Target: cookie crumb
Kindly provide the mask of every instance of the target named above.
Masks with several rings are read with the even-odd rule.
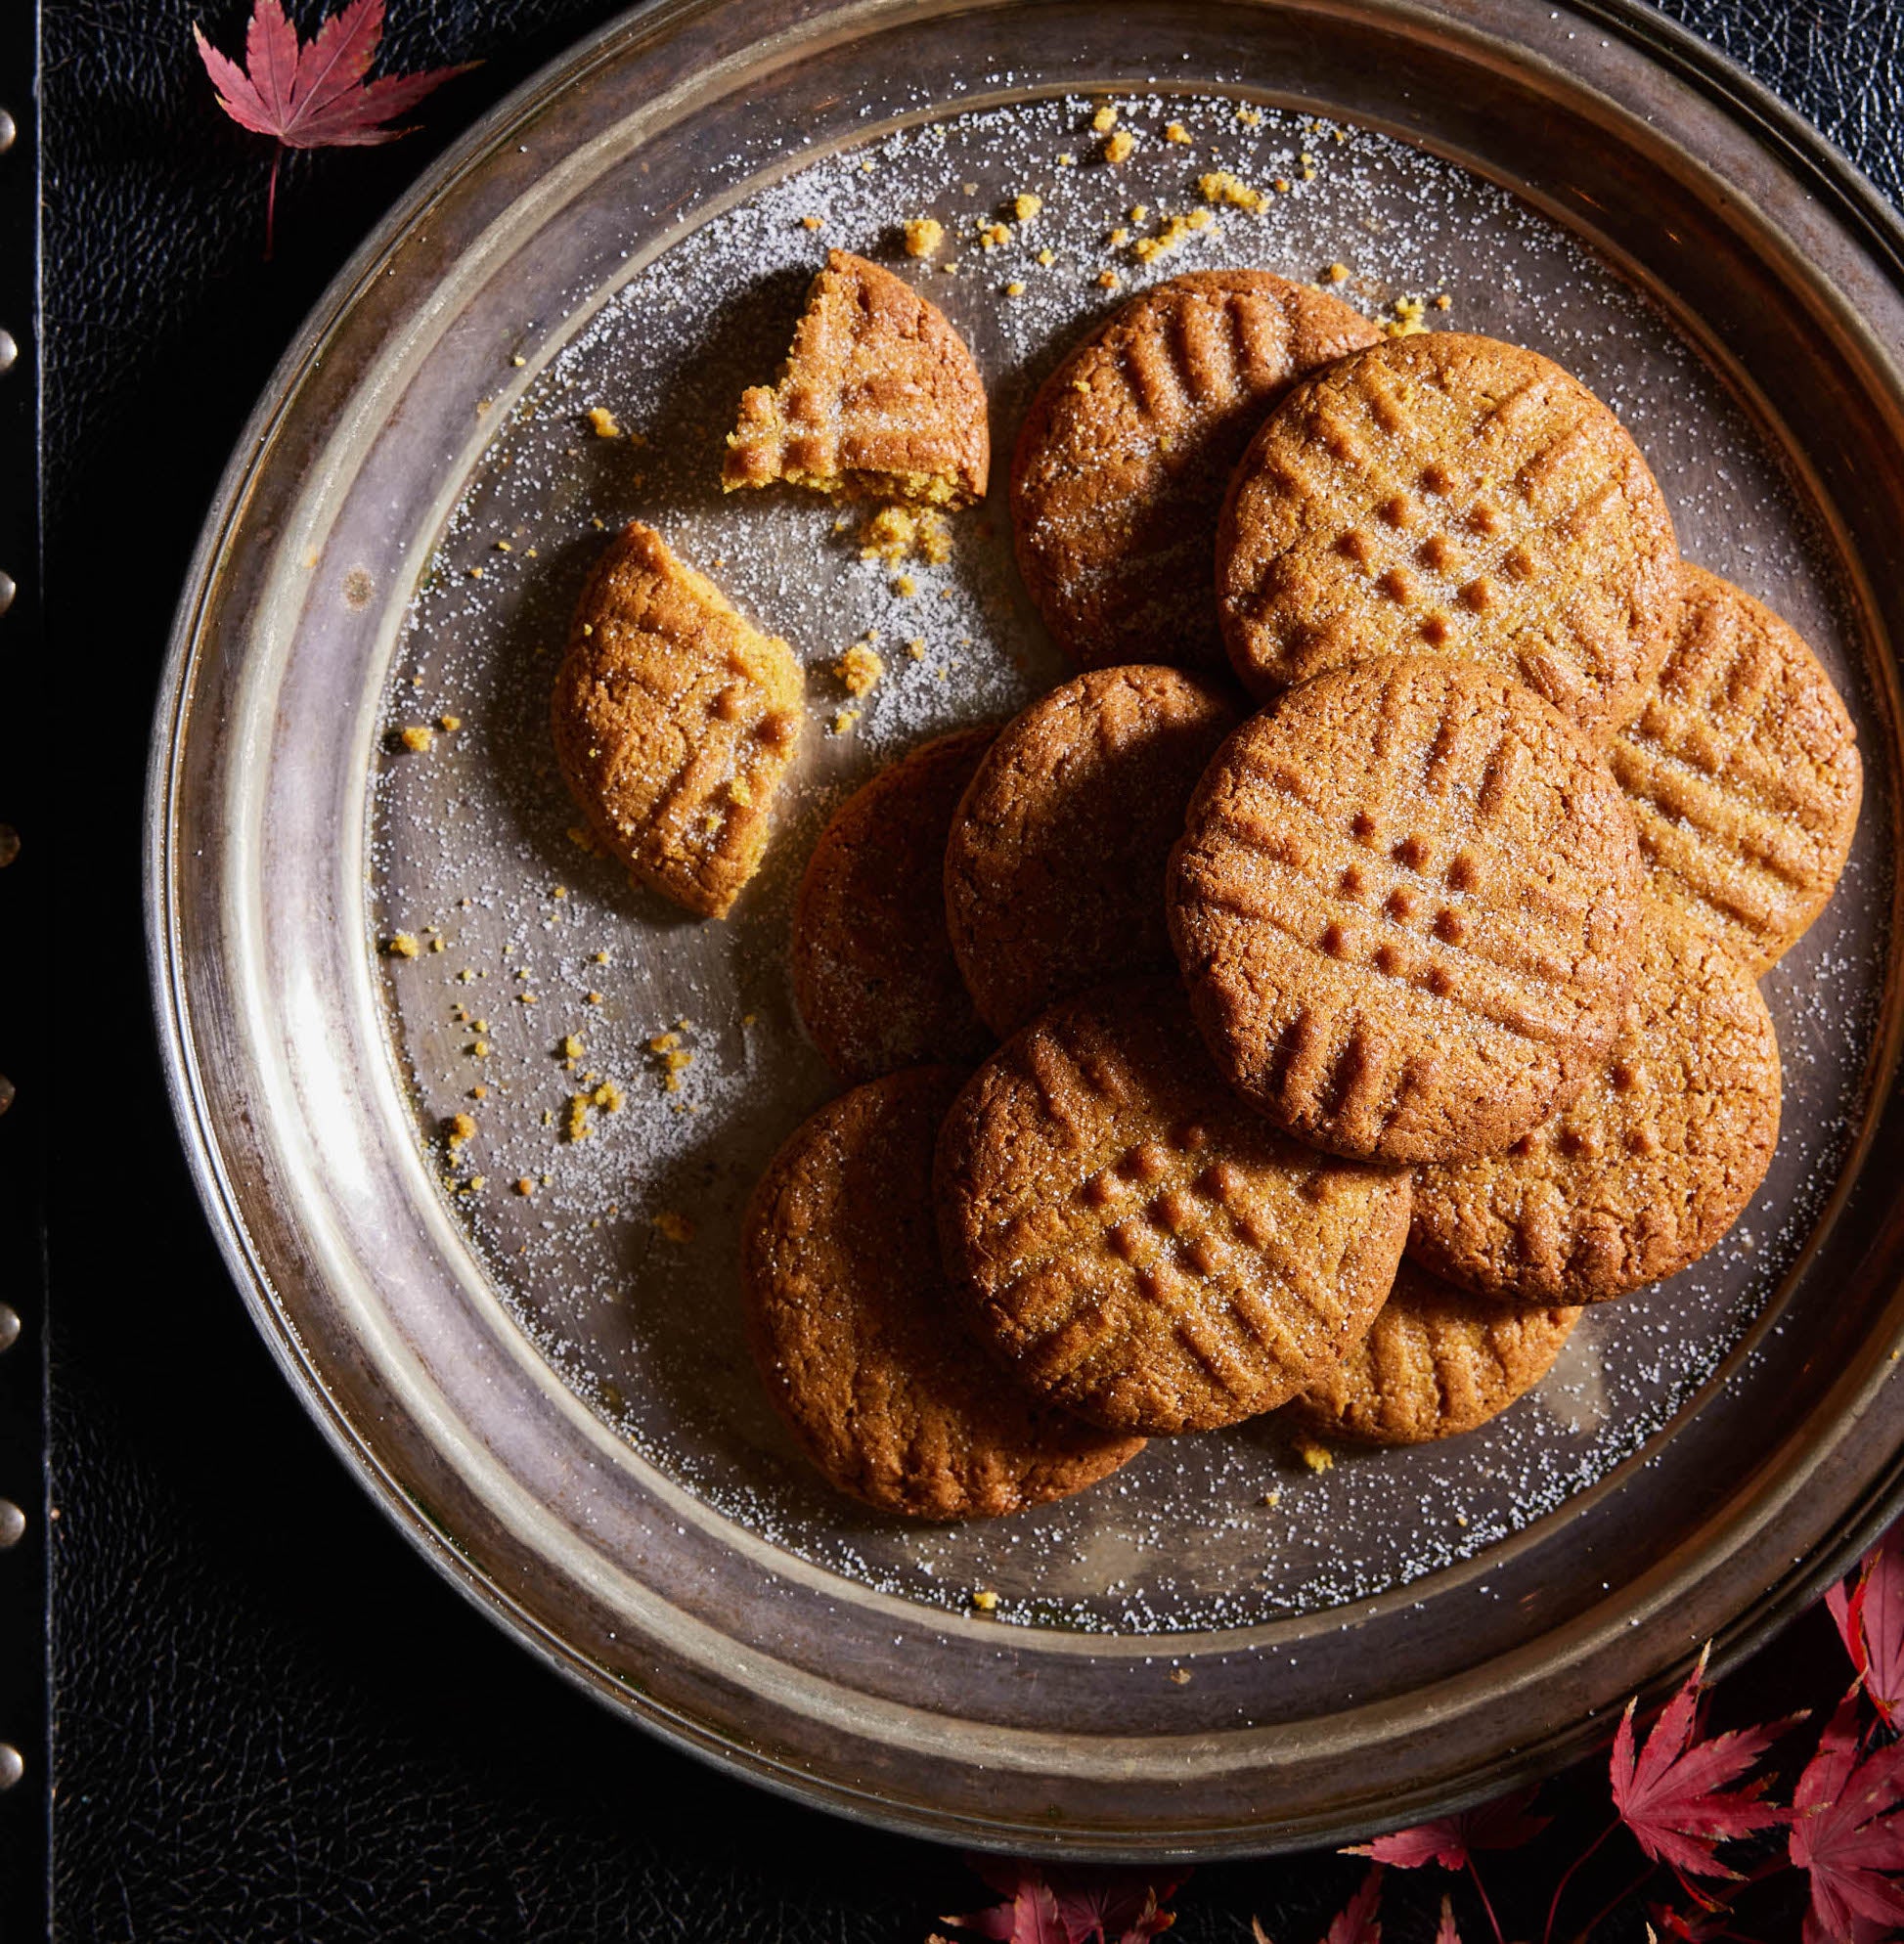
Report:
[[[998,1605],[998,1596],[996,1591],[988,1588],[980,1588],[972,1591],[969,1597],[970,1604],[977,1612],[988,1613],[995,1612]]]
[[[438,726],[445,733],[455,733],[461,730],[463,724],[462,717],[452,714],[444,714],[438,718]]]
[[[1258,1503],[1263,1507],[1272,1509],[1279,1505],[1281,1495],[1279,1491],[1272,1490],[1262,1493]]]
[[[564,1037],[558,1047],[560,1057],[570,1060],[578,1059],[583,1056],[584,1048],[582,1040],[576,1036],[571,1034]]]
[[[1070,152],[1060,152],[1056,158],[1057,165],[1063,167],[1076,166],[1076,155]]]
[[[830,726],[830,733],[837,736],[851,733],[861,718],[861,711],[841,710],[836,713]]]
[[[1128,212],[1128,218],[1130,223],[1140,225],[1148,219],[1149,213],[1148,205],[1142,202],[1138,202],[1131,205]]]
[[[1098,133],[1108,133],[1115,128],[1118,120],[1119,110],[1116,106],[1107,104],[1096,110],[1091,118],[1091,128]]]
[[[1014,280],[1004,284],[1003,292],[1008,297],[1018,297],[1024,294],[1027,287],[1023,281]]]
[[[1242,106],[1236,110],[1238,120],[1244,125],[1253,129],[1261,126],[1263,119],[1262,110],[1249,106]]]
[[[824,227],[825,217],[816,214],[807,214],[800,218],[801,226],[810,232],[815,232]]]
[[[929,258],[940,246],[944,238],[944,227],[938,220],[928,217],[906,220],[904,227],[904,245],[908,254],[915,258]]]
[[[1394,300],[1394,319],[1384,322],[1383,329],[1388,337],[1401,337],[1424,333],[1427,329],[1425,321],[1426,303],[1421,297],[1404,296]]]
[[[579,1093],[570,1095],[564,1112],[563,1137],[571,1143],[581,1141],[592,1133],[589,1118],[590,1097],[586,1094]]]
[[[517,1178],[513,1184],[514,1192],[525,1198],[532,1196],[535,1191],[537,1184],[532,1177],[525,1176]]]
[[[1446,292],[1437,293],[1433,301],[1436,309],[1445,311],[1451,308],[1452,300],[1450,295]]]
[[[416,938],[410,934],[398,932],[384,941],[383,950],[387,955],[409,959],[419,956],[420,947]]]
[[[611,411],[604,407],[597,406],[590,409],[586,415],[590,427],[598,438],[611,439],[621,437],[622,429]]]
[[[1050,267],[1055,261],[1055,253],[1049,246],[1039,249],[1036,261],[1042,267]]]
[[[665,1210],[652,1216],[652,1225],[667,1241],[678,1244],[686,1244],[692,1241],[696,1232],[694,1222],[685,1215],[675,1210]]]
[[[1198,184],[1199,192],[1207,202],[1220,204],[1224,203],[1251,211],[1262,209],[1265,199],[1261,192],[1246,183],[1229,171],[1219,170],[1201,175]]]
[[[1347,281],[1351,274],[1349,267],[1341,261],[1335,261],[1328,266],[1325,273],[1327,280],[1333,284],[1340,284]]]
[[[1105,162],[1112,165],[1122,164],[1136,149],[1136,138],[1127,130],[1119,130],[1109,136],[1102,149],[1102,157]]]
[[[1193,1679],[1193,1674],[1189,1669],[1178,1666],[1170,1670],[1167,1677],[1173,1684],[1180,1687],[1190,1684]]]
[[[1333,1454],[1327,1446],[1311,1439],[1303,1438],[1295,1441],[1292,1446],[1293,1453],[1311,1473],[1320,1474],[1333,1470],[1334,1460]]]
[[[1163,135],[1166,142],[1175,145],[1189,145],[1193,139],[1189,131],[1181,122],[1173,121],[1167,125]]]
[[[989,222],[981,221],[977,233],[983,248],[988,252],[1008,243],[1011,239],[1010,228],[1004,223],[996,220]]]
[[[1107,290],[1117,288],[1120,282],[1119,273],[1113,269],[1107,269],[1099,274],[1095,281],[1098,287]]]
[[[1029,191],[1019,193],[1013,198],[1012,208],[1016,221],[1022,225],[1028,223],[1038,215],[1043,206],[1042,198]]]
[[[474,1137],[477,1131],[477,1125],[472,1116],[460,1112],[446,1119],[443,1126],[446,1146],[453,1154]]]
[[[884,663],[878,654],[864,641],[855,643],[844,652],[836,666],[839,679],[850,694],[857,697],[866,694],[880,680],[884,672]],[[901,593],[912,592],[909,576],[903,576],[896,586]]]
[[[433,746],[433,731],[427,725],[411,725],[403,728],[398,734],[402,748],[415,753],[428,752]]]

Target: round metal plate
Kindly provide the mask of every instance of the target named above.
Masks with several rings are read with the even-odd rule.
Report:
[[[152,951],[178,1114],[235,1274],[305,1403],[425,1553],[554,1665],[663,1734],[774,1787],[899,1829],[1027,1850],[1211,1856],[1328,1840],[1486,1794],[1567,1758],[1712,1636],[1736,1655],[1810,1597],[1895,1501],[1904,1395],[1887,1378],[1903,1338],[1896,933],[1897,633],[1904,609],[1904,251],[1874,197],[1811,136],[1689,41],[1617,9],[1320,0],[1255,5],[738,5],[648,9],[578,49],[476,129],[356,257],[286,361],[228,473],[182,607],[156,730],[149,826]],[[920,1535],[826,1499],[808,1480],[751,1386],[731,1315],[733,1218],[751,1173],[826,1082],[793,1032],[778,968],[788,888],[819,817],[869,766],[936,726],[1014,707],[1057,669],[982,517],[910,594],[794,495],[724,505],[709,483],[736,384],[771,373],[821,243],[889,251],[899,216],[930,210],[964,228],[959,276],[933,283],[988,370],[1002,448],[1026,391],[1095,304],[1104,229],[1127,199],[1184,208],[1187,177],[1216,164],[1289,174],[1276,207],[1155,267],[1254,260],[1303,276],[1345,258],[1365,304],[1447,287],[1453,322],[1550,348],[1616,402],[1674,500],[1687,551],[1772,600],[1820,644],[1857,709],[1869,784],[1855,863],[1825,920],[1767,982],[1787,1063],[1786,1133],[1767,1190],[1719,1256],[1660,1291],[1593,1315],[1551,1384],[1477,1440],[1302,1473],[1263,1428],[1154,1448],[1112,1486],[1029,1521]],[[569,844],[541,727],[551,649],[598,524],[650,516],[808,658],[819,712],[773,863],[730,927],[686,927]],[[867,627],[887,643],[889,674],[851,731],[826,735],[824,664]],[[582,1144],[559,1141],[563,1034],[581,1030],[583,1058],[635,1096]],[[1190,143],[1149,141],[1122,178],[1091,166],[1090,98],[1107,92],[1149,138],[1180,118]],[[1027,186],[1046,206],[996,261],[973,245],[976,222]],[[432,1137],[481,1080],[480,1165]],[[672,1094],[644,1047],[677,1031],[697,1061]],[[413,760],[390,729],[448,713],[465,725]],[[585,428],[598,402],[649,436],[640,453]],[[378,959],[394,929],[445,950]]]

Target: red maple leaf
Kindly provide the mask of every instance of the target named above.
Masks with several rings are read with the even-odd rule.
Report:
[[[1410,1870],[1433,1863],[1452,1872],[1467,1869],[1475,1851],[1511,1849],[1523,1845],[1545,1829],[1551,1819],[1526,1814],[1535,1791],[1528,1789],[1456,1814],[1394,1833],[1362,1845],[1351,1846],[1342,1853],[1367,1856],[1377,1862]]]
[[[1894,1526],[1864,1556],[1858,1575],[1847,1596],[1844,1582],[1836,1583],[1825,1598],[1859,1679],[1887,1726],[1896,1727],[1899,1709],[1904,1707],[1904,1532]]]
[[[1904,1886],[1887,1874],[1904,1867],[1904,1743],[1893,1744],[1865,1756],[1857,1717],[1858,1690],[1855,1686],[1840,1703],[1794,1790],[1788,1849],[1790,1861],[1810,1875],[1810,1900],[1804,1923],[1804,1944],[1861,1944],[1864,1938],[1887,1935],[1904,1921]]]
[[[311,43],[302,44],[280,0],[254,0],[243,68],[217,50],[195,22],[193,34],[224,112],[247,129],[275,140],[267,206],[266,257],[271,256],[279,168],[285,149],[376,145],[393,141],[413,130],[382,125],[410,110],[442,83],[477,64],[465,64],[406,75],[365,79],[383,33],[384,0],[350,0],[341,13],[325,21]]]
[[[1048,1874],[1037,1864],[973,1855],[967,1857],[968,1866],[1007,1901],[984,1911],[940,1921],[1006,1944],[1145,1944],[1175,1922],[1174,1915],[1159,1907],[1182,1882],[1187,1872],[1162,1875],[1140,1869],[1090,1870],[1054,1866]]]
[[[1441,1901],[1439,1920],[1434,1944],[1462,1944],[1454,1918],[1451,1898],[1444,1895]]]
[[[1331,1923],[1322,1944],[1381,1944],[1381,1927],[1379,1920],[1380,1890],[1383,1867],[1373,1863],[1359,1888]],[[1255,1944],[1272,1944],[1259,1919],[1252,1917],[1252,1931]]]
[[[1694,1876],[1736,1878],[1737,1874],[1716,1858],[1715,1842],[1787,1821],[1788,1811],[1760,1799],[1764,1781],[1729,1789],[1792,1724],[1791,1720],[1735,1731],[1705,1741],[1698,1740],[1696,1712],[1709,1647],[1676,1695],[1660,1715],[1636,1757],[1633,1728],[1637,1701],[1629,1702],[1616,1734],[1610,1763],[1613,1798],[1617,1814],[1649,1858]]]

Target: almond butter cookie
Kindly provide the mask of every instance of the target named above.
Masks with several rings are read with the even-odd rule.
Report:
[[[1101,989],[1051,1010],[991,1058],[961,1091],[939,1136],[936,1188],[944,1262],[974,1330],[1020,1381],[1076,1414],[1119,1432],[1169,1434],[1223,1426],[1270,1408],[1318,1381],[1365,1331],[1392,1284],[1405,1236],[1411,1188],[1405,1171],[1334,1161],[1284,1137],[1233,1097],[1209,1063],[1174,979],[1154,979]]]
[[[1168,859],[1196,780],[1243,712],[1228,684],[1157,665],[1095,670],[1056,688],[1005,726],[976,773],[953,820],[945,860],[945,896],[952,951],[981,1016],[1001,1038],[1064,996],[1126,975],[1162,969],[1172,962],[1163,895]]]
[[[825,1105],[785,1142],[753,1193],[742,1230],[742,1274],[749,1341],[770,1397],[815,1464],[835,1486],[884,1511],[938,1521],[998,1515],[1070,1494],[1110,1474],[1141,1448],[1141,1439],[1106,1434],[1001,1382],[950,1304],[934,1234],[930,1177],[935,1135],[965,1076],[955,1068],[916,1067],[876,1081]]]
[[[1059,365],[1036,395],[1021,427],[1012,467],[1011,506],[1017,558],[1029,592],[1060,648],[1082,668],[1163,661],[1185,667],[1225,668],[1214,588],[1213,541],[1224,486],[1263,415],[1295,379],[1351,352],[1381,342],[1380,329],[1335,298],[1266,272],[1236,270],[1187,273],[1147,290],[1117,311]]]
[[[961,507],[984,497],[989,474],[990,436],[984,388],[970,351],[941,312],[893,273],[861,257],[834,248],[815,280],[777,384],[745,390],[724,463],[724,489],[758,487],[778,480],[830,493]]]
[[[796,750],[804,685],[802,674],[785,641],[762,634],[737,613],[714,584],[677,558],[653,529],[635,521],[612,542],[583,590],[553,690],[552,717],[559,770],[598,842],[643,883],[696,914],[723,917],[759,864],[769,835],[771,804]]]
[[[1850,716],[1822,665],[1794,630],[1753,598],[1702,568],[1683,566],[1684,611],[1674,646],[1644,693],[1637,717],[1614,739],[1609,760],[1632,805],[1652,889],[1710,928],[1756,973],[1769,967],[1801,936],[1830,899],[1848,854],[1862,798],[1861,765]]]
[[[1465,1435],[1499,1414],[1546,1376],[1581,1313],[1578,1307],[1509,1306],[1473,1296],[1404,1260],[1388,1301],[1365,1336],[1350,1349],[1338,1368],[1290,1406],[1285,1419],[1324,1437],[1378,1444],[1409,1444]]]
[[[1229,739],[1201,781],[1171,867],[1171,928],[1197,1019],[1221,1073],[1253,1105],[1287,1130],[1331,1152],[1394,1162],[1453,1161],[1501,1151],[1580,1091],[1598,1069],[1618,1028],[1635,970],[1641,867],[1631,816],[1607,765],[1550,704],[1494,670],[1445,656],[1375,660],[1321,676],[1286,693]]]
[[[1384,654],[1439,653],[1476,660],[1524,681],[1599,743],[1630,716],[1672,640],[1678,607],[1677,550],[1667,507],[1637,447],[1610,410],[1561,368],[1536,353],[1481,336],[1439,331],[1393,339],[1301,382],[1272,413],[1239,465],[1222,511],[1217,553],[1218,598],[1229,656],[1247,685],[1261,697],[1327,669]]]
[[[958,801],[996,730],[990,724],[936,738],[877,774],[836,810],[816,845],[797,896],[790,956],[793,992],[802,1022],[829,1066],[850,1084],[927,1060],[972,1065],[994,1044],[961,980],[947,931],[944,872],[947,839]]]
[[[1737,1219],[1764,1178],[1776,1146],[1781,1105],[1780,1058],[1771,1015],[1749,973],[1721,943],[1660,902],[1648,900],[1640,929],[1639,979],[1608,1065],[1567,1108],[1499,1156],[1418,1170],[1411,1252],[1440,1275],[1483,1295],[1523,1302],[1587,1303],[1608,1300],[1677,1273],[1705,1254]]]

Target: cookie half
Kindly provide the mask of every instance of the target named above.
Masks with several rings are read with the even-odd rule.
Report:
[[[1711,929],[1756,972],[1768,968],[1803,934],[1831,897],[1848,855],[1861,802],[1862,775],[1853,724],[1827,672],[1796,632],[1752,597],[1702,568],[1685,565],[1683,617],[1671,651],[1643,695],[1637,716],[1610,746],[1610,762],[1633,807],[1652,889]]]
[[[1119,977],[1167,968],[1172,958],[1163,898],[1168,861],[1197,778],[1243,713],[1229,684],[1160,665],[1093,671],[1058,687],[1005,726],[974,775],[954,818],[945,857],[945,900],[952,951],[982,1018],[1003,1038],[1063,997]]]
[[[1019,1381],[1071,1411],[1117,1431],[1162,1435],[1222,1426],[1271,1408],[1316,1381],[1366,1329],[1391,1286],[1407,1229],[1410,1187],[1407,1172],[1334,1161],[1285,1138],[1233,1097],[1208,1063],[1175,980],[1158,979],[1106,988],[1053,1009],[991,1058],[960,1092],[939,1138],[936,1188],[944,1262],[973,1330]]]
[[[1578,1307],[1508,1306],[1467,1294],[1404,1260],[1388,1301],[1365,1336],[1348,1351],[1340,1366],[1292,1404],[1284,1416],[1292,1423],[1326,1437],[1377,1444],[1411,1444],[1463,1435],[1498,1415],[1547,1374],[1580,1315]]]
[[[1599,743],[1627,719],[1672,640],[1678,604],[1677,548],[1666,503],[1633,441],[1604,403],[1558,366],[1527,349],[1465,333],[1433,332],[1389,340],[1299,384],[1272,414],[1239,464],[1222,512],[1217,552],[1218,600],[1229,657],[1248,687],[1261,696],[1328,669],[1385,654],[1440,653],[1479,661],[1525,682]]]
[[[760,862],[769,836],[771,804],[798,745],[803,676],[786,643],[753,628],[707,578],[679,561],[654,529],[634,521],[610,545],[582,593],[553,689],[552,716],[557,765],[598,842],[642,882],[701,916],[724,916]]]
[[[795,1003],[809,1035],[833,1071],[850,1083],[928,1061],[971,1066],[994,1044],[961,978],[947,932],[944,870],[948,835],[960,798],[996,731],[989,725],[935,738],[875,775],[836,810],[818,841],[799,889],[792,926],[791,968]]]
[[[750,1344],[770,1397],[815,1464],[835,1486],[884,1511],[942,1521],[1003,1514],[1067,1495],[1108,1475],[1141,1449],[1141,1439],[1105,1434],[1003,1383],[952,1310],[939,1265],[931,1200],[932,1155],[940,1124],[965,1077],[956,1069],[921,1066],[876,1081],[824,1106],[785,1142],[753,1193],[742,1230],[742,1278]]]
[[[959,507],[984,498],[989,474],[990,440],[985,390],[970,351],[942,313],[893,273],[859,256],[835,248],[815,280],[777,384],[745,390],[724,462],[723,486],[729,491],[781,481],[847,496],[894,498]]]
[[[1159,661],[1217,670],[1225,666],[1213,576],[1212,543],[1226,481],[1263,415],[1296,378],[1351,351],[1381,342],[1380,329],[1335,298],[1263,271],[1194,272],[1154,287],[1125,305],[1060,363],[1036,395],[1021,427],[1012,466],[1011,505],[1017,558],[1028,589],[1059,647],[1082,668]]]
[[[1376,660],[1322,676],[1290,691],[1232,735],[1202,779],[1172,863],[1169,920],[1194,1010],[1218,1069],[1250,1103],[1285,1129],[1333,1153],[1396,1162],[1465,1159],[1505,1149],[1586,1084],[1612,1044],[1634,975],[1641,876],[1633,820],[1606,764],[1553,708],[1521,685],[1477,664],[1441,657]]]
[[[1749,973],[1721,943],[1664,904],[1649,899],[1640,932],[1639,967],[1634,995],[1608,1063],[1567,1108],[1502,1154],[1470,1162],[1423,1168],[1417,1174],[1411,1252],[1439,1274],[1485,1295],[1521,1302],[1582,1303],[1611,1299],[1679,1272],[1707,1252],[1736,1220],[1763,1180],[1776,1147],[1781,1104],[1780,1058],[1771,1015]]]

